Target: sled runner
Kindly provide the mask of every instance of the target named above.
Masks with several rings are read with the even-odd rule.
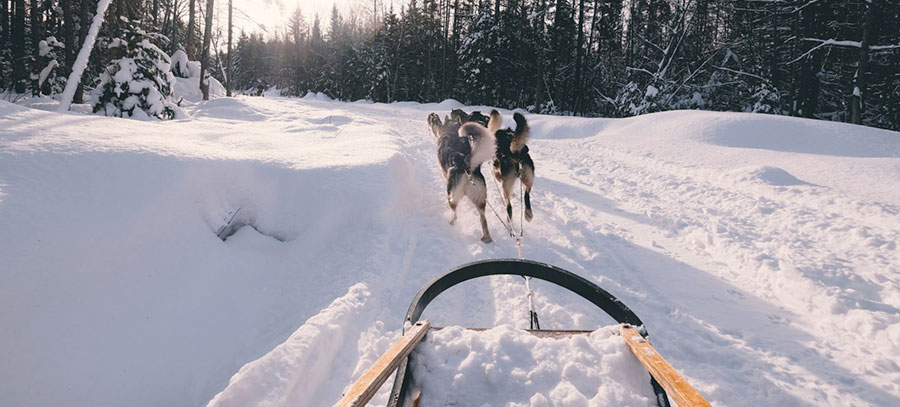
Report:
[[[611,294],[587,280],[575,274],[551,265],[527,260],[503,259],[473,262],[459,267],[429,282],[414,298],[407,312],[405,322],[409,324],[404,335],[392,346],[355,382],[335,405],[341,407],[364,406],[393,372],[397,372],[387,407],[406,407],[407,393],[412,373],[408,363],[410,353],[423,339],[429,329],[433,329],[428,322],[418,320],[428,304],[444,291],[460,283],[476,278],[494,275],[514,275],[531,277],[553,283],[579,295],[604,311],[621,325],[620,333],[631,351],[650,374],[650,381],[659,407],[669,407],[669,396],[675,401],[679,407],[701,407],[710,405],[649,343],[648,334],[641,321],[628,307]],[[587,334],[592,331],[564,330],[526,330],[532,334],[542,337],[563,337],[582,334]],[[411,404],[418,406],[418,398]]]

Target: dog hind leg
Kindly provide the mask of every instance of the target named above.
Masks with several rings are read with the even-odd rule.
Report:
[[[467,194],[467,189],[466,176],[464,172],[455,168],[450,168],[447,187],[447,196],[448,204],[452,211],[452,216],[449,222],[452,226],[454,224],[457,218],[457,208],[461,199]]]
[[[508,217],[508,221],[512,219],[512,212],[511,197],[513,194],[513,189],[515,185],[516,177],[512,174],[508,174],[508,176],[503,179],[502,186],[504,201],[506,204],[506,208]]]
[[[533,213],[530,198],[530,194],[532,189],[534,178],[534,167],[533,162],[522,162],[522,170],[520,175],[521,181],[524,187],[524,197],[523,197],[525,208],[525,219],[530,222],[533,218]]]
[[[479,169],[473,173],[473,183],[467,189],[466,194],[473,203],[479,212],[483,235],[481,241],[485,243],[490,243],[492,240],[488,227],[486,217],[487,191],[485,180]]]

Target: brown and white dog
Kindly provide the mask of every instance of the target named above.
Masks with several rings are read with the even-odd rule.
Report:
[[[447,118],[443,124],[437,114],[431,113],[428,118],[428,124],[437,140],[439,161],[442,172],[447,181],[446,191],[448,203],[453,212],[451,224],[455,223],[457,206],[464,196],[471,200],[479,212],[483,235],[481,241],[487,243],[492,241],[488,228],[485,213],[487,198],[487,191],[485,179],[480,169],[482,163],[494,158],[496,147],[494,136],[483,123],[487,123],[487,118],[478,112],[468,115],[461,111],[453,111],[453,118]]]
[[[524,116],[515,112],[513,117],[516,124],[515,131],[509,128],[501,129],[502,123],[502,115],[496,110],[491,110],[488,126],[489,132],[495,136],[496,142],[496,150],[493,162],[493,171],[496,178],[502,185],[503,197],[507,205],[508,218],[512,219],[512,207],[510,199],[516,179],[519,178],[524,188],[524,201],[525,209],[524,216],[527,221],[531,221],[533,217],[530,199],[530,193],[532,189],[534,178],[534,163],[529,154],[529,150],[526,144],[530,136],[528,124]]]

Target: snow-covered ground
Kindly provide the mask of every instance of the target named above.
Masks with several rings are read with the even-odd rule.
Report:
[[[518,254],[496,218],[488,215],[495,242],[484,246],[472,205],[461,205],[459,221],[451,227],[433,140],[424,123],[428,112],[448,113],[459,104],[341,103],[314,97],[299,99],[238,97],[186,104],[192,120],[150,122],[32,109],[0,101],[0,385],[1,406],[329,406],[398,336],[409,300],[428,280],[463,262]],[[530,146],[537,169],[534,221],[525,225],[526,257],[564,267],[597,283],[627,303],[646,323],[654,344],[714,405],[743,406],[773,405],[900,406],[900,133],[856,126],[763,115],[678,111],[624,119],[592,119],[529,115],[533,136]],[[649,405],[652,396],[642,371],[610,328],[571,340],[539,339],[502,327],[477,334],[448,328],[430,335],[416,356],[426,405]],[[467,282],[440,296],[424,313],[434,325],[484,327],[528,324],[522,278],[496,278]],[[588,302],[538,280],[533,283],[542,328],[597,329],[612,322]],[[248,225],[222,243],[215,232],[238,207],[237,222]],[[385,405],[389,384],[376,397],[372,405]],[[497,191],[489,180],[489,195],[498,206]]]

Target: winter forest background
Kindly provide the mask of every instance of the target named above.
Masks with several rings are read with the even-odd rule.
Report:
[[[411,0],[407,3],[362,2],[342,13],[336,6],[328,16],[310,15],[294,9],[286,28],[270,32],[231,32],[228,17],[213,18],[214,0],[113,0],[75,97],[76,103],[91,103],[94,111],[119,116],[175,117],[177,101],[171,94],[176,79],[211,75],[236,93],[255,93],[276,87],[283,96],[319,92],[344,100],[437,102],[451,97],[466,104],[521,108],[534,112],[619,117],[672,109],[693,109],[759,112],[851,122],[900,131],[900,1],[896,0],[445,0]],[[61,94],[97,8],[97,0],[0,0],[0,85],[5,99]]]

